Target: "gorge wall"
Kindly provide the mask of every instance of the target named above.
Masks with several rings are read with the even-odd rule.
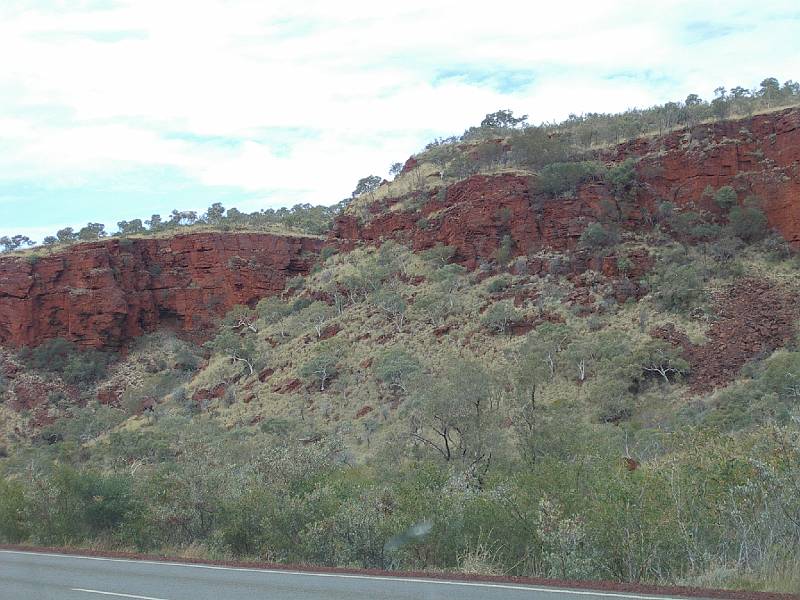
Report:
[[[186,332],[202,332],[235,304],[249,304],[283,290],[289,277],[307,273],[325,243],[345,249],[393,238],[419,251],[440,244],[456,247],[455,260],[471,269],[494,256],[506,236],[513,256],[528,256],[528,272],[550,272],[565,268],[563,261],[549,261],[545,251],[572,251],[588,223],[612,219],[626,230],[652,227],[656,206],[665,199],[682,208],[704,210],[721,219],[720,210],[703,191],[729,184],[738,190],[740,201],[753,194],[759,198],[771,225],[793,244],[800,247],[800,109],[790,109],[741,120],[700,125],[663,136],[638,139],[594,154],[597,159],[610,163],[636,156],[639,185],[635,201],[620,204],[604,183],[583,184],[571,198],[552,198],[536,192],[535,177],[511,173],[472,176],[441,191],[433,189],[416,208],[408,208],[408,198],[391,198],[369,205],[368,219],[360,220],[350,213],[338,218],[328,240],[255,233],[189,233],[167,238],[116,239],[76,245],[37,259],[34,255],[0,258],[0,344],[15,347],[37,344],[52,337],[64,337],[85,346],[118,348],[134,337],[164,324]],[[597,259],[588,253],[570,252],[566,272],[578,273],[592,267],[612,275],[615,269],[614,256]],[[633,257],[634,273],[650,258],[645,254]]]
[[[597,183],[583,184],[572,198],[554,198],[536,192],[535,178],[512,173],[489,176],[476,175],[448,187],[445,193],[430,192],[419,212],[403,209],[403,202],[391,198],[371,206],[369,217],[363,225],[353,214],[338,218],[332,239],[374,243],[386,238],[397,239],[420,251],[439,243],[457,248],[456,260],[473,269],[482,259],[491,260],[505,235],[510,237],[512,254],[521,256],[549,249],[560,251],[574,249],[580,235],[590,222],[614,220],[625,230],[652,227],[656,206],[663,201],[669,201],[682,208],[707,211],[719,219],[721,212],[711,197],[702,194],[708,185],[714,189],[730,184],[738,191],[740,203],[750,196],[758,197],[772,227],[776,229],[793,245],[800,246],[800,109],[788,109],[747,119],[700,125],[663,136],[638,139],[595,154],[595,158],[607,162],[618,162],[630,157],[641,157],[636,166],[639,183],[635,202],[623,204],[616,201],[607,186]]]
[[[7,257],[0,260],[0,345],[31,346],[53,337],[63,337],[86,347],[118,348],[134,337],[160,326],[170,326],[185,332],[201,332],[212,325],[215,319],[237,304],[251,304],[261,298],[282,292],[289,277],[307,273],[322,246],[322,241],[315,238],[253,233],[194,233],[165,238],[117,239],[76,245],[48,256]]]

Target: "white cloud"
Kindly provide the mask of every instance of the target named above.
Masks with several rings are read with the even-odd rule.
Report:
[[[246,198],[261,197],[267,202],[334,202],[350,192],[356,179],[370,172],[385,173],[390,163],[404,158],[434,135],[458,133],[488,112],[505,107],[530,114],[533,121],[565,118],[570,112],[613,111],[678,98],[692,91],[708,96],[716,85],[755,84],[761,76],[797,77],[797,15],[792,2],[697,1],[671,0],[647,7],[635,1],[534,3],[503,0],[491,3],[409,0],[393,4],[362,1],[128,0],[75,3],[69,11],[62,2],[14,2],[0,8],[0,56],[9,57],[0,73],[0,185],[35,180],[53,187],[82,185],[139,167],[163,167],[201,185],[239,188]],[[314,136],[284,135],[286,128],[314,131]],[[203,141],[203,135],[232,141],[228,144]],[[280,197],[269,196],[269,190],[282,190]]]

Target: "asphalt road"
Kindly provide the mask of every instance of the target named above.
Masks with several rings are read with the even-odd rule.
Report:
[[[328,573],[307,573],[182,564],[120,559],[85,557],[0,550],[0,600],[112,600],[122,598],[146,600],[254,600],[258,599],[295,600],[358,600],[407,599],[432,600],[437,599],[480,600],[663,600],[667,598],[623,593],[580,591],[497,583],[464,582]]]

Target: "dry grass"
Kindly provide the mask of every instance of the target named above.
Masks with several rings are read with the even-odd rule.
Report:
[[[278,224],[258,226],[237,225],[224,228],[210,225],[200,224],[153,232],[123,236],[109,236],[96,240],[46,246],[41,245],[0,254],[0,260],[8,258],[33,260],[60,254],[66,251],[77,249],[88,244],[118,240],[167,239],[203,233],[235,234],[242,233],[267,234],[294,237],[325,239],[325,236],[310,234]]]
[[[681,582],[683,584],[706,588],[727,589],[743,591],[757,591],[796,594],[800,594],[800,560],[796,558],[791,559],[779,559],[758,569],[744,570],[734,567],[719,567],[711,569],[704,573]]]

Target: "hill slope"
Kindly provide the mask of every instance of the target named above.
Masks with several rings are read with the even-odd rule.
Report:
[[[76,245],[37,259],[26,255],[0,259],[0,388],[5,477],[0,488],[0,537],[50,543],[85,543],[360,566],[729,585],[791,590],[800,544],[798,393],[798,259],[792,248],[800,239],[800,110],[788,109],[741,120],[713,123],[608,147],[562,153],[558,133],[539,138],[534,130],[487,131],[475,140],[435,145],[408,161],[401,175],[352,201],[326,238],[249,233],[189,233],[162,239],[135,238]]]

